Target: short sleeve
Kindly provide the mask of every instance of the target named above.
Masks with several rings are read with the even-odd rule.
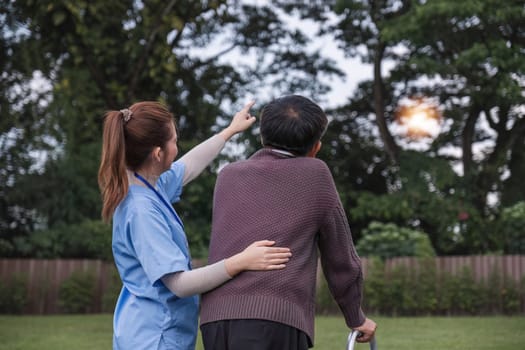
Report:
[[[154,208],[150,208],[134,214],[130,221],[128,229],[136,256],[139,261],[152,285],[156,282],[163,276],[169,273],[180,271],[184,271],[188,269],[188,259],[183,251],[184,247],[180,247],[173,239],[169,224],[163,214],[154,210]],[[183,235],[183,232],[175,232],[176,235],[179,234]]]
[[[161,175],[157,184],[167,195],[170,202],[171,203],[179,202],[182,192],[183,181],[185,169],[185,165],[182,161],[178,161],[173,163],[170,169],[165,172]]]

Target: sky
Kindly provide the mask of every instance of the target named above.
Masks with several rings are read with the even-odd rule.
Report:
[[[311,21],[300,21],[290,16],[285,16],[287,23],[292,27],[297,27],[301,29],[313,39],[313,42],[310,49],[315,50],[319,50],[325,57],[333,59],[345,74],[345,78],[334,77],[327,81],[331,88],[331,92],[327,94],[328,105],[325,107],[336,107],[345,103],[361,81],[368,80],[373,77],[373,69],[371,65],[362,63],[360,59],[356,57],[345,57],[344,50],[338,46],[337,42],[328,36],[322,37],[316,37],[316,33],[318,28],[317,24]]]
[[[372,78],[372,66],[362,63],[359,58],[344,57],[344,50],[338,47],[334,39],[328,35],[323,37],[317,37],[317,32],[320,26],[312,20],[302,20],[297,17],[276,9],[285,25],[294,29],[298,29],[313,40],[306,50],[310,52],[320,51],[323,57],[331,59],[335,61],[339,69],[345,73],[346,77],[326,77],[322,78],[323,82],[330,86],[331,90],[328,94],[321,99],[324,108],[330,108],[339,106],[345,103],[360,82]],[[232,61],[247,64],[254,65],[256,61],[255,53],[243,52],[235,49],[227,54],[222,56],[221,61],[231,63]],[[224,49],[224,42],[219,38],[213,43],[202,49],[194,49],[194,54],[201,57],[212,56]],[[241,2],[252,5],[262,6],[271,4],[271,1],[261,0],[244,0]],[[246,96],[246,100],[256,98],[256,96]],[[229,42],[228,33],[225,33],[225,40]],[[258,88],[257,94],[265,93]]]

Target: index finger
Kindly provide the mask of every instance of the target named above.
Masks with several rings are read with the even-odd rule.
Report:
[[[245,105],[242,109],[241,112],[248,112],[250,109],[255,103],[255,101],[253,100],[251,101],[250,101],[246,104]]]

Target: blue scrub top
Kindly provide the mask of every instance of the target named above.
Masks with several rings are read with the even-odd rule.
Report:
[[[191,269],[190,253],[183,225],[173,209],[164,204],[150,188],[131,184],[126,197],[117,207],[113,217],[113,237],[112,246],[115,262],[124,285],[118,299],[114,315],[114,325],[113,348],[121,350],[158,349],[194,349],[197,332],[198,312],[198,296],[179,298],[166,288],[160,279],[167,274]],[[167,172],[163,173],[157,182],[156,189],[168,203],[178,202],[182,189],[182,181],[185,167],[183,163],[175,162]]]

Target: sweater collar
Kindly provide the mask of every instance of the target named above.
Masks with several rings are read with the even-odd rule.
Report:
[[[293,153],[283,150],[271,148],[271,151],[275,153],[281,154],[289,157],[295,157],[295,155]]]
[[[254,155],[255,156],[260,156],[264,157],[268,156],[280,158],[295,158],[296,156],[290,152],[274,148],[266,147],[257,151]]]

